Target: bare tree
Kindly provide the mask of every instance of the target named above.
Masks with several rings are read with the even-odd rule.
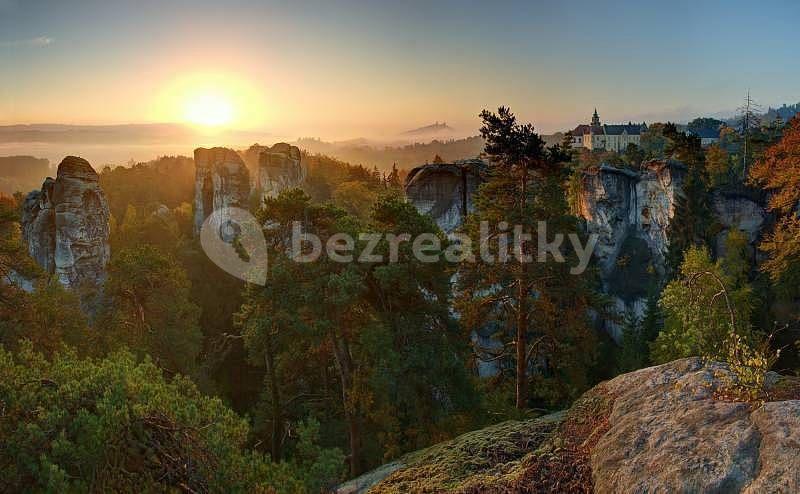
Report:
[[[762,111],[762,107],[753,100],[748,89],[743,105],[737,109],[737,122],[742,136],[744,140],[743,159],[743,179],[747,178],[748,164],[747,160],[750,134],[751,130],[759,127],[761,123],[761,119],[760,115]]]

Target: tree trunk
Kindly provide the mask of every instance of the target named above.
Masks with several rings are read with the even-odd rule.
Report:
[[[518,310],[517,314],[516,347],[516,409],[527,409],[527,351],[526,353],[528,324],[527,311],[527,281],[521,277],[518,281]]]
[[[353,390],[353,364],[349,349],[346,342],[341,340],[334,334],[331,335],[333,348],[342,387],[342,396],[345,418],[348,425],[350,448],[350,474],[352,478],[361,474],[361,426],[359,414],[352,403],[351,395]]]
[[[527,350],[528,312],[528,264],[523,259],[518,259],[520,273],[517,282],[517,296],[518,302],[517,306],[516,353],[516,408],[521,410],[527,408],[528,389],[527,374]],[[523,160],[520,188],[521,192],[520,205],[520,221],[524,222],[527,207],[528,164]],[[520,254],[527,254],[528,248],[527,243],[524,250],[520,249]]]
[[[275,369],[271,335],[267,339],[265,362],[270,386],[270,390],[272,405],[272,432],[270,453],[274,462],[279,462],[281,458],[282,450],[283,423],[281,398],[278,383],[277,373]]]

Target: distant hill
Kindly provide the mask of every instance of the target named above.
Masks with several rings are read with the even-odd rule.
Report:
[[[166,123],[150,124],[90,125],[41,124],[0,126],[0,143],[80,143],[103,144],[149,144],[191,142],[198,136],[198,132],[189,125]],[[265,134],[232,130],[220,132],[219,137],[221,142],[237,141],[248,142],[264,138]]]
[[[429,142],[399,145],[386,145],[372,144],[365,140],[361,139],[339,142],[328,142],[313,138],[305,138],[297,140],[294,144],[304,151],[313,154],[322,154],[333,157],[354,165],[361,165],[370,169],[376,167],[382,171],[390,170],[395,162],[400,169],[410,169],[421,164],[433,161],[434,157],[438,155],[445,161],[450,161],[477,157],[483,151],[484,145],[483,139],[477,136],[460,139],[439,140],[435,139]]]
[[[376,167],[382,171],[390,170],[395,162],[400,169],[409,170],[414,167],[432,162],[437,155],[447,162],[478,157],[483,151],[485,143],[479,135],[473,137],[450,139],[435,139],[423,143],[383,145],[363,139],[354,139],[346,141],[328,142],[315,138],[301,138],[293,143],[306,152],[313,154],[317,153],[327,155],[354,165],[361,165],[369,169]],[[541,136],[547,146],[562,143],[564,133]],[[441,126],[446,124],[433,124]]]
[[[406,131],[402,133],[402,135],[411,136],[425,135],[438,134],[443,134],[455,132],[455,129],[449,126],[444,122],[440,123],[436,122],[433,124],[429,125]]]
[[[2,156],[0,159],[0,193],[11,195],[16,192],[21,192],[26,193],[40,188],[44,179],[51,173],[49,160],[45,159],[36,158],[32,156]]]

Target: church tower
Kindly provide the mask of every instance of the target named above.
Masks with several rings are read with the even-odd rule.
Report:
[[[594,110],[593,116],[591,121],[591,125],[594,126],[599,126],[601,125],[598,113],[597,112],[596,107]]]

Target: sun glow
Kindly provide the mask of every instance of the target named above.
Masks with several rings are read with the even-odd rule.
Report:
[[[182,122],[192,125],[204,133],[216,133],[232,129],[239,130],[261,129],[270,117],[269,106],[265,104],[263,90],[258,90],[238,73],[229,72],[216,73],[194,72],[187,71],[187,73],[164,84],[153,100],[152,117],[153,121]]]
[[[234,117],[234,109],[232,104],[228,98],[221,94],[216,94],[212,92],[208,92],[195,95],[191,95],[186,99],[183,117],[187,122],[198,125],[214,127],[230,124]]]

